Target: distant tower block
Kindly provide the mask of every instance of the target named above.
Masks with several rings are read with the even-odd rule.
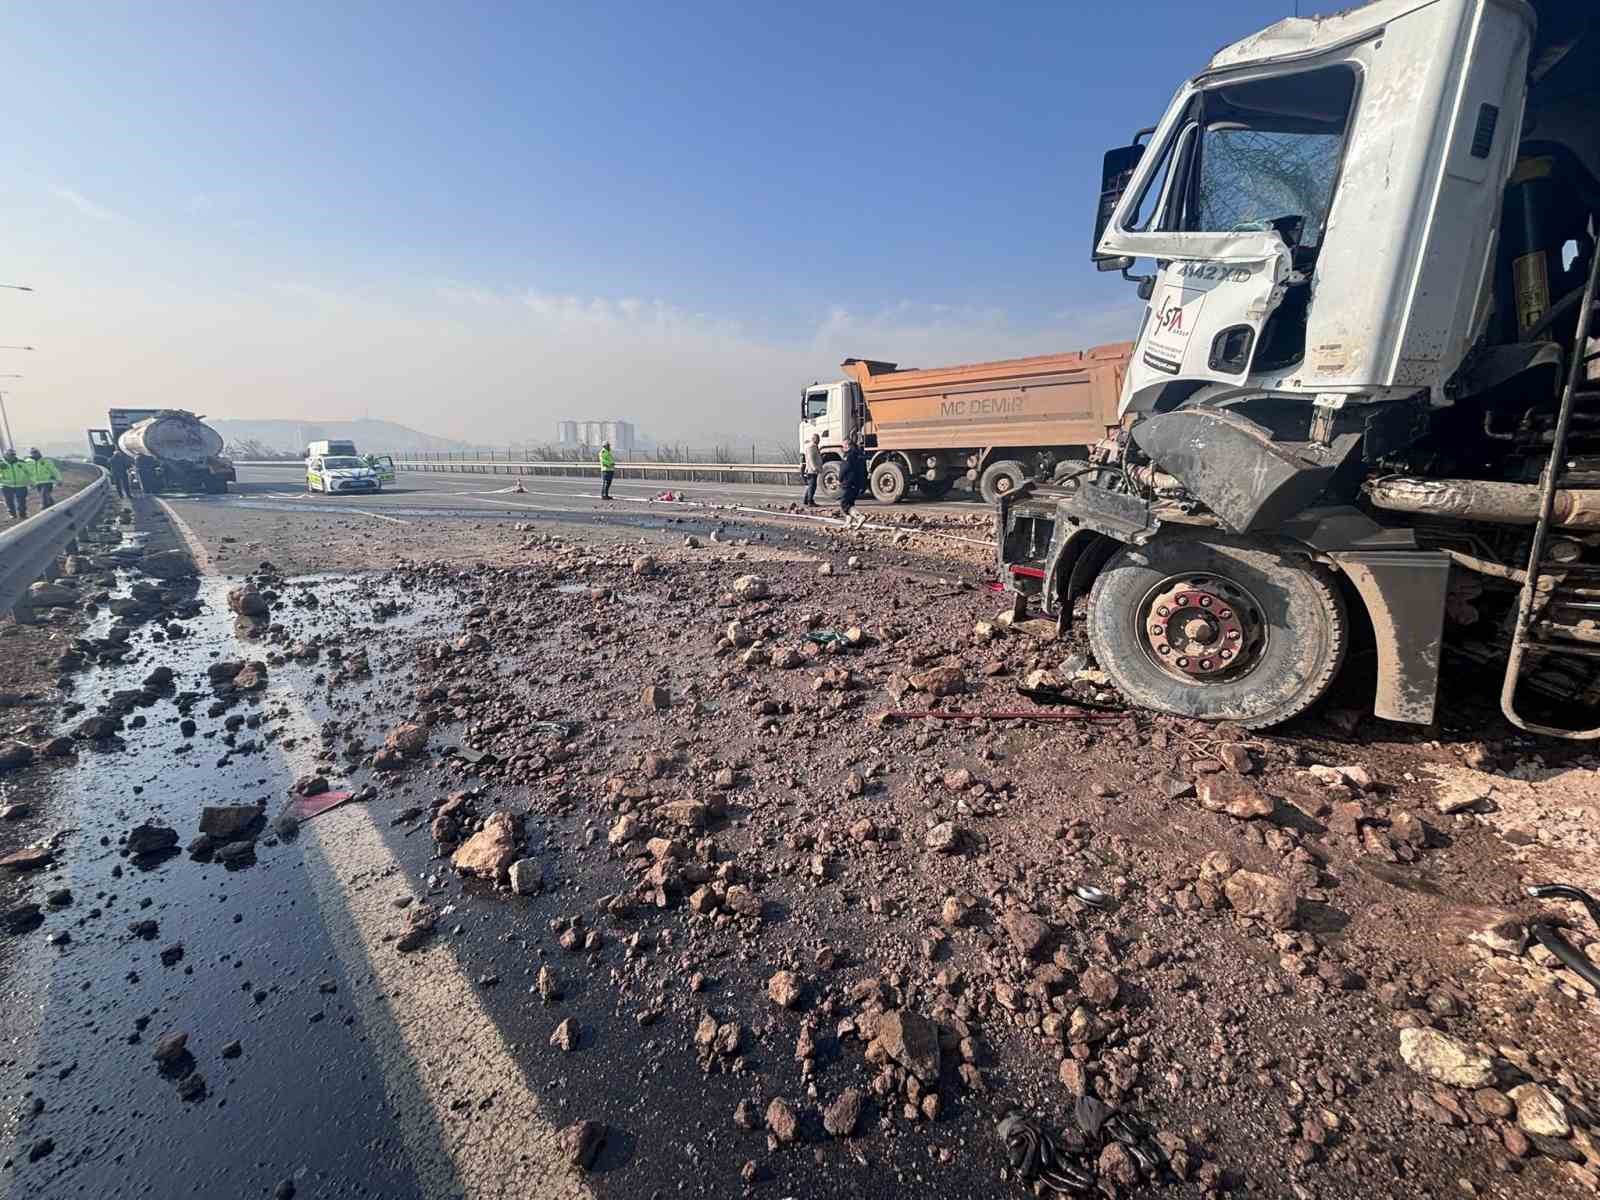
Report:
[[[617,420],[595,420],[575,421],[566,420],[558,422],[558,443],[563,446],[576,446],[597,447],[608,442],[616,451],[633,451],[637,444],[637,430],[631,422]]]

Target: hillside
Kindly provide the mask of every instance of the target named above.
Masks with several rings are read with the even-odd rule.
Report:
[[[354,441],[362,452],[440,451],[468,449],[467,443],[430,435],[390,421],[375,419],[343,420],[248,420],[219,418],[207,421],[222,435],[229,449],[251,447],[260,450],[299,455],[310,441],[324,439],[345,439]]]

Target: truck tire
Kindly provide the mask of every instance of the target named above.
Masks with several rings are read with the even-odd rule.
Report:
[[[920,493],[923,497],[931,501],[936,501],[941,499],[949,493],[955,484],[955,479],[950,477],[937,480],[920,479],[916,482]]]
[[[1020,486],[1027,479],[1027,473],[1022,463],[1015,460],[999,460],[990,464],[983,472],[979,480],[979,492],[985,503],[994,504],[1001,495],[1007,494]]]
[[[1348,622],[1343,598],[1332,576],[1321,566],[1286,556],[1255,542],[1209,532],[1204,539],[1183,534],[1161,535],[1144,547],[1123,546],[1106,564],[1096,580],[1088,604],[1090,646],[1098,662],[1128,699],[1142,707],[1198,719],[1234,721],[1248,728],[1271,728],[1300,714],[1322,697],[1342,665],[1348,644]]]
[[[842,474],[842,463],[838,460],[828,460],[823,463],[818,475],[818,494],[831,501],[837,501],[843,493]]]
[[[208,494],[225,494],[227,491],[227,483],[225,479],[217,476],[209,476],[205,482],[204,491]]]
[[[869,486],[872,494],[880,503],[889,504],[897,503],[905,494],[909,485],[908,473],[900,462],[891,459],[881,462],[872,468],[869,478]]]

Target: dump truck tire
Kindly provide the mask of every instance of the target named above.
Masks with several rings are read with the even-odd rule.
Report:
[[[1015,490],[1027,479],[1027,473],[1022,463],[1015,460],[999,460],[989,465],[983,472],[979,481],[979,492],[985,503],[994,504],[1000,496]]]
[[[897,461],[889,460],[880,463],[873,468],[869,477],[869,485],[874,498],[881,503],[890,504],[897,503],[906,493],[909,482],[907,473],[903,465]]]
[[[932,481],[924,479],[918,480],[917,484],[920,494],[931,502],[941,499],[949,493],[954,485],[955,479],[947,477],[943,479]]]
[[[1128,699],[1142,707],[1198,719],[1235,721],[1249,728],[1267,728],[1292,719],[1323,697],[1343,662],[1348,644],[1348,620],[1343,598],[1332,576],[1318,564],[1284,555],[1250,541],[1210,533],[1203,539],[1182,534],[1162,534],[1144,547],[1125,546],[1108,561],[1095,582],[1088,604],[1090,646],[1099,664]]]
[[[843,487],[842,483],[841,464],[837,459],[823,462],[818,477],[818,494],[829,500],[836,500],[842,495]]]

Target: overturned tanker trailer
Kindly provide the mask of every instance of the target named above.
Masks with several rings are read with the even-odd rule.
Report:
[[[1421,724],[1433,720],[1443,642],[1503,667],[1502,710],[1518,727],[1562,736],[1600,737],[1600,402],[1594,320],[1600,192],[1600,33],[1592,7],[1549,0],[1382,0],[1324,19],[1288,19],[1221,51],[1202,74],[1181,88],[1158,126],[1107,155],[1095,233],[1095,262],[1136,282],[1148,305],[1120,398],[1121,428],[1045,485],[1031,485],[998,503],[1000,563],[1022,606],[1036,602],[1066,625],[1083,600],[1096,659],[1130,699],[1149,708],[1263,728],[1296,716],[1323,696],[1343,664],[1353,625],[1370,624],[1377,648],[1376,713]]]

